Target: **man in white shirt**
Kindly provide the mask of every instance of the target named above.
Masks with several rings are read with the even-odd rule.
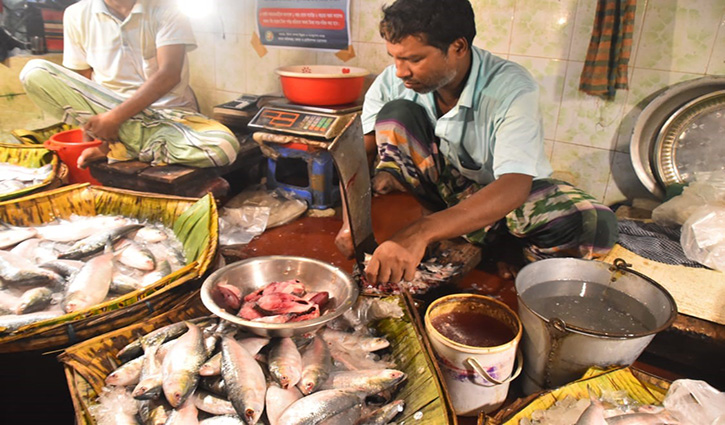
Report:
[[[84,167],[92,161],[107,156],[112,161],[136,159],[154,164],[172,163],[200,167],[224,166],[234,161],[239,147],[236,137],[224,126],[197,113],[198,106],[190,87],[187,52],[197,46],[188,20],[171,0],[82,0],[66,8],[64,16],[64,49],[63,68],[46,61],[36,60],[29,62],[21,74],[27,93],[42,109],[67,123],[82,126],[88,137],[104,141],[100,147],[86,149],[79,158],[79,166]]]

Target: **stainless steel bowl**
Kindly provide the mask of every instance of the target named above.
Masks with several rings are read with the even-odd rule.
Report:
[[[215,271],[203,282],[201,289],[201,298],[204,305],[215,315],[257,335],[267,337],[281,337],[301,335],[316,330],[345,312],[351,308],[359,294],[358,288],[351,276],[338,268],[322,261],[301,257],[280,255],[253,258],[230,264]],[[218,284],[222,282],[238,287],[244,296],[274,281],[284,281],[297,278],[311,291],[327,291],[331,299],[323,309],[320,317],[304,321],[278,324],[257,322],[245,320],[224,309],[215,302],[213,295]]]

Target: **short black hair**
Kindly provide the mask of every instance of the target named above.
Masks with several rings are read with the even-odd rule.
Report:
[[[396,0],[392,5],[382,7],[383,16],[379,28],[381,36],[388,42],[397,43],[409,35],[420,37],[422,41],[441,50],[446,53],[451,43],[460,38],[465,38],[471,47],[476,33],[474,12],[469,0]]]

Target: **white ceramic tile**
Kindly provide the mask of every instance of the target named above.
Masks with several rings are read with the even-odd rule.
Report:
[[[516,55],[522,55],[562,59],[567,59],[571,41],[574,17],[576,12],[577,0],[519,0],[516,4],[516,8],[513,26],[510,53]]]
[[[212,89],[216,88],[215,56],[216,46],[218,45],[217,41],[221,36],[211,33],[196,33],[197,48],[189,52],[190,83],[193,89],[197,92],[197,97],[200,88],[208,89]]]
[[[538,83],[540,88],[540,104],[543,120],[545,136],[547,138],[553,139],[556,132],[557,117],[561,103],[564,80],[566,69],[566,62],[559,60],[540,58],[516,56],[512,55],[510,59],[514,62],[518,63],[527,69]]]
[[[648,4],[651,0],[641,0],[636,2],[635,19],[635,23],[633,35],[633,44],[629,63],[630,69],[634,67],[641,43],[644,18],[645,18]]]
[[[596,12],[596,7],[598,2],[592,1],[579,1],[577,6],[574,24],[572,29],[573,35],[568,57],[571,61],[585,61],[586,55],[592,34],[594,20]]]
[[[257,29],[254,26],[256,22],[255,17],[256,10],[254,0],[216,0],[218,4],[219,15],[220,19],[218,33],[235,34],[250,34]]]
[[[625,113],[627,113],[628,109],[636,107],[636,105],[654,95],[659,91],[669,86],[680,82],[702,77],[702,75],[677,72],[635,68],[631,74],[630,83],[630,89],[628,93]]]
[[[635,61],[636,67],[704,74],[716,39],[717,29],[725,10],[725,2],[718,0],[659,0],[649,2],[643,25],[641,48]]]
[[[708,66],[706,71],[708,75],[725,75],[725,11],[720,21],[719,27],[712,54],[709,61]]]
[[[595,197],[599,200],[603,200],[610,173],[610,151],[606,150],[570,144],[556,141],[554,145],[551,162],[554,170],[554,177],[565,180]]]
[[[545,153],[548,159],[551,161],[554,145],[554,141],[549,139],[545,139],[544,141],[544,145]]]
[[[359,27],[357,34],[357,41],[362,42],[383,42],[383,40],[380,36],[379,31],[379,23],[382,17],[382,7],[392,2],[389,0],[359,0],[359,9],[358,9],[356,22]]]
[[[512,29],[514,16],[515,0],[479,0],[471,3],[474,10],[477,33],[473,44],[491,52],[508,52],[511,40]]]
[[[281,49],[269,48],[265,56],[259,57],[248,41],[243,46],[241,56],[247,59],[245,60],[243,71],[246,75],[246,87],[242,92],[253,94],[259,94],[280,93],[281,89],[278,76],[274,70],[280,66],[279,53]],[[234,88],[226,91],[236,91]]]
[[[581,145],[609,149],[613,149],[616,144],[615,139],[627,93],[619,90],[613,101],[608,101],[596,96],[589,95],[579,90],[579,83],[584,62],[572,62],[568,65],[563,97],[557,123],[556,140]]]
[[[188,13],[189,18],[192,28],[195,33],[203,32],[210,33],[221,33],[221,28],[223,23],[222,19],[223,11],[220,2],[222,0],[207,0],[204,2],[197,2],[198,7],[203,7],[204,9],[200,11],[193,10]]]
[[[216,84],[216,89],[231,91],[244,91],[246,86],[246,77],[248,68],[247,64],[258,56],[251,47],[247,36],[241,34],[227,33],[223,39],[221,34],[215,34],[215,61],[214,61]]]

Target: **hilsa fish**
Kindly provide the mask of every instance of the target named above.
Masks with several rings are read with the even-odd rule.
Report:
[[[279,417],[277,423],[287,425],[310,425],[314,424],[345,425],[353,424],[360,418],[364,399],[352,392],[334,389],[319,391],[300,399],[289,406]]]
[[[283,338],[276,338],[272,340],[268,357],[268,368],[271,375],[280,385],[284,389],[295,386],[299,381],[301,376],[302,362],[301,356],[293,340],[288,337]]]
[[[185,322],[188,330],[176,340],[164,357],[162,367],[163,382],[162,386],[164,395],[171,406],[176,408],[182,405],[196,388],[199,378],[199,369],[206,359],[206,349],[204,345],[203,335],[198,326],[190,322]]]
[[[262,414],[264,408],[267,385],[264,373],[261,367],[254,357],[231,336],[225,335],[221,339],[222,359],[222,375],[229,398],[237,412],[247,424],[252,425],[257,423]]]
[[[102,302],[108,295],[113,274],[113,254],[109,248],[106,252],[91,259],[85,263],[71,281],[68,287],[62,303],[65,313],[71,313],[84,309]]]

